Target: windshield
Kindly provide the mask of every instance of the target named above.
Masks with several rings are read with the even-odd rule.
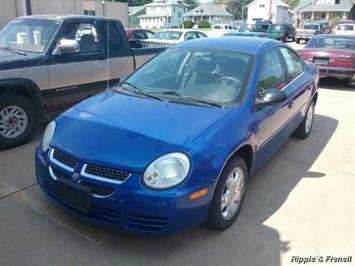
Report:
[[[337,28],[337,30],[348,31],[352,31],[354,30],[354,26],[353,25],[345,24],[341,24],[343,25],[339,25]]]
[[[268,27],[268,31],[274,32],[279,31],[283,30],[282,29],[282,26],[280,25],[273,24],[275,25],[271,25]]]
[[[319,37],[317,38],[313,38],[307,43],[306,47],[309,48],[319,48],[338,49],[355,50],[355,39],[350,38],[332,37]]]
[[[303,29],[304,27],[304,29],[319,30],[320,29],[320,25],[318,24],[307,24],[309,25],[304,25]]]
[[[58,26],[60,22],[59,21],[38,19],[18,19],[13,21],[4,28],[0,33],[0,47],[7,47],[18,50],[26,52],[34,52],[39,53],[43,52],[46,48]]]
[[[182,34],[182,32],[176,31],[162,31],[164,32],[159,32],[155,34],[152,38],[153,39],[170,40],[178,40]]]
[[[199,99],[223,105],[233,104],[241,102],[244,96],[251,66],[253,59],[252,55],[227,50],[199,48],[172,48],[162,53],[150,61],[138,70],[125,81],[145,93],[174,100],[186,98],[181,96],[193,97]]]

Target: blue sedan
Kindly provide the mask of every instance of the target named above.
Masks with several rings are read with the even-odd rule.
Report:
[[[170,233],[204,223],[214,229],[226,229],[234,223],[240,211],[249,178],[291,135],[298,138],[307,138],[311,131],[315,107],[318,97],[317,88],[319,72],[313,64],[305,61],[293,50],[283,43],[267,39],[247,37],[241,41],[233,37],[190,40],[172,47],[155,57],[115,87],[84,101],[65,112],[47,126],[41,144],[36,151],[36,176],[45,193],[55,202],[73,214],[92,222],[131,231],[157,234]]]

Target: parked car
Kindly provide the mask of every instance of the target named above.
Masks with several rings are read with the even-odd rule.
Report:
[[[242,32],[234,31],[230,31],[225,33],[221,36],[229,36],[246,37],[255,37],[264,38],[268,38],[272,39],[272,36],[269,34],[261,32]]]
[[[339,35],[355,35],[355,24],[347,24],[343,23],[345,24],[340,24],[337,26],[336,26],[334,30],[334,34]]]
[[[304,25],[302,29],[297,29],[295,39],[298,44],[302,41],[308,42],[312,37],[318,34],[324,33],[324,31],[320,24],[318,23],[309,23]]]
[[[318,71],[315,65],[306,62],[293,50],[283,43],[268,39],[250,38],[244,42],[238,42],[235,37],[206,38],[180,43],[155,57],[115,87],[78,104],[61,115],[47,126],[42,142],[36,151],[36,175],[40,185],[48,197],[71,213],[89,221],[131,231],[157,234],[170,233],[205,222],[213,228],[225,229],[231,226],[238,216],[249,177],[292,135],[299,138],[307,138],[311,131],[317,96]]]
[[[141,40],[149,39],[153,37],[155,34],[155,33],[151,31],[146,29],[134,28],[128,28],[130,29],[126,29],[128,39],[131,47],[134,48],[141,48]]]
[[[282,42],[287,42],[287,40],[292,39],[294,42],[295,38],[295,31],[292,25],[290,24],[271,24],[268,28],[266,32],[271,35],[274,39],[284,41]]]
[[[18,18],[9,23],[0,33],[0,147],[5,148],[13,147],[24,143],[30,138],[36,121],[47,119],[48,112],[60,110],[76,103],[118,82],[120,77],[129,73],[163,49],[149,49],[131,50],[124,29],[118,20],[104,18],[93,16],[66,16],[43,15]]]
[[[200,31],[189,29],[172,29],[170,30],[164,30],[156,33],[151,39],[143,40],[141,41],[142,45],[142,47],[168,47],[184,41],[201,38],[204,38],[208,36],[204,33]]]
[[[210,36],[213,37],[217,37],[221,36],[226,32],[232,30],[236,30],[238,29],[234,26],[230,24],[216,24],[212,27],[212,31],[210,32]]]
[[[348,79],[354,82],[355,80],[355,36],[325,35],[319,35],[314,37],[308,42],[304,48],[298,51],[301,56],[307,61],[317,64],[320,72],[320,77],[334,77],[344,79]]]

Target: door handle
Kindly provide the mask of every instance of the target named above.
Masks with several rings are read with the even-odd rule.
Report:
[[[292,108],[293,107],[294,101],[290,100],[288,103],[288,108]]]

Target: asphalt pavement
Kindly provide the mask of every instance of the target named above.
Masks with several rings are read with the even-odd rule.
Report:
[[[36,182],[34,172],[34,150],[40,140],[44,125],[39,125],[36,133],[31,142],[21,147],[0,152],[0,266],[15,265],[154,265],[226,265],[257,266],[300,265],[295,261],[295,257],[324,256],[352,256],[352,263],[322,263],[318,265],[354,265],[355,257],[355,118],[355,88],[337,80],[329,79],[321,81],[318,101],[312,133],[307,140],[290,139],[250,180],[245,201],[239,217],[234,226],[223,232],[209,230],[203,226],[188,230],[172,236],[159,236],[139,235],[106,229],[83,222],[69,215],[51,203],[40,190]]]

